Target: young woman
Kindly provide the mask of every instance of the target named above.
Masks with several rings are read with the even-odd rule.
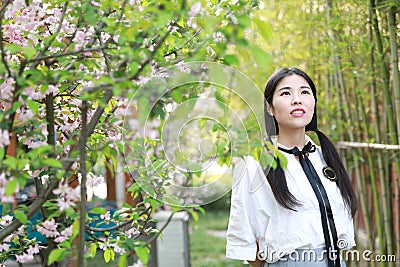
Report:
[[[276,267],[342,267],[346,265],[340,257],[340,250],[349,249],[355,245],[354,237],[353,218],[357,208],[356,197],[350,180],[333,144],[317,127],[316,104],[316,89],[314,83],[307,74],[296,68],[283,68],[278,70],[268,79],[265,89],[265,119],[269,138],[276,148],[287,158],[288,162],[284,170],[279,163],[276,169],[271,168],[268,172],[263,170],[258,162],[252,157],[246,156],[234,167],[230,217],[228,226],[226,256],[233,259],[246,260],[253,266]],[[318,146],[306,135],[306,131],[314,131],[318,137]],[[270,121],[274,121],[276,132],[272,142]]]

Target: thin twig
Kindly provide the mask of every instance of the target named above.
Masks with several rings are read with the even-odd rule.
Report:
[[[174,214],[174,212],[172,212],[165,223],[156,235],[155,235],[146,242],[145,246],[149,245],[151,243],[160,236],[161,233],[163,232],[170,222],[171,221]]]
[[[51,59],[68,56],[81,54],[87,52],[100,51],[106,49],[107,47],[105,44],[104,46],[94,47],[87,48],[78,50],[76,51],[64,52],[56,54],[50,55],[46,55],[38,57],[36,57],[28,61],[30,63]]]
[[[164,53],[164,57],[166,57],[172,54],[176,54],[177,52],[177,51],[181,50],[192,40],[201,32],[201,29],[199,29],[188,39],[187,39],[183,45],[179,47],[172,51],[165,54]]]

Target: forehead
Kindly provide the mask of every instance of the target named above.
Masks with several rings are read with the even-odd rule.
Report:
[[[296,74],[292,74],[281,79],[276,88],[278,90],[282,88],[288,87],[288,89],[295,88],[305,87],[310,87],[310,86],[306,80],[301,76]]]

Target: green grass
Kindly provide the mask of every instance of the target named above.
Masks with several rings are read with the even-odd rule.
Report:
[[[204,216],[200,214],[198,222],[190,221],[190,249],[191,267],[237,267],[250,266],[248,265],[244,265],[242,261],[232,260],[225,257],[225,253],[226,239],[225,235],[221,235],[221,237],[214,236],[211,232],[218,231],[226,231],[228,222],[229,215],[228,211],[215,211],[211,212],[207,212]]]

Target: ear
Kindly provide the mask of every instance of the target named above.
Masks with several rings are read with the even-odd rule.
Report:
[[[273,111],[273,106],[268,103],[267,104],[267,111],[269,115],[274,116]]]

